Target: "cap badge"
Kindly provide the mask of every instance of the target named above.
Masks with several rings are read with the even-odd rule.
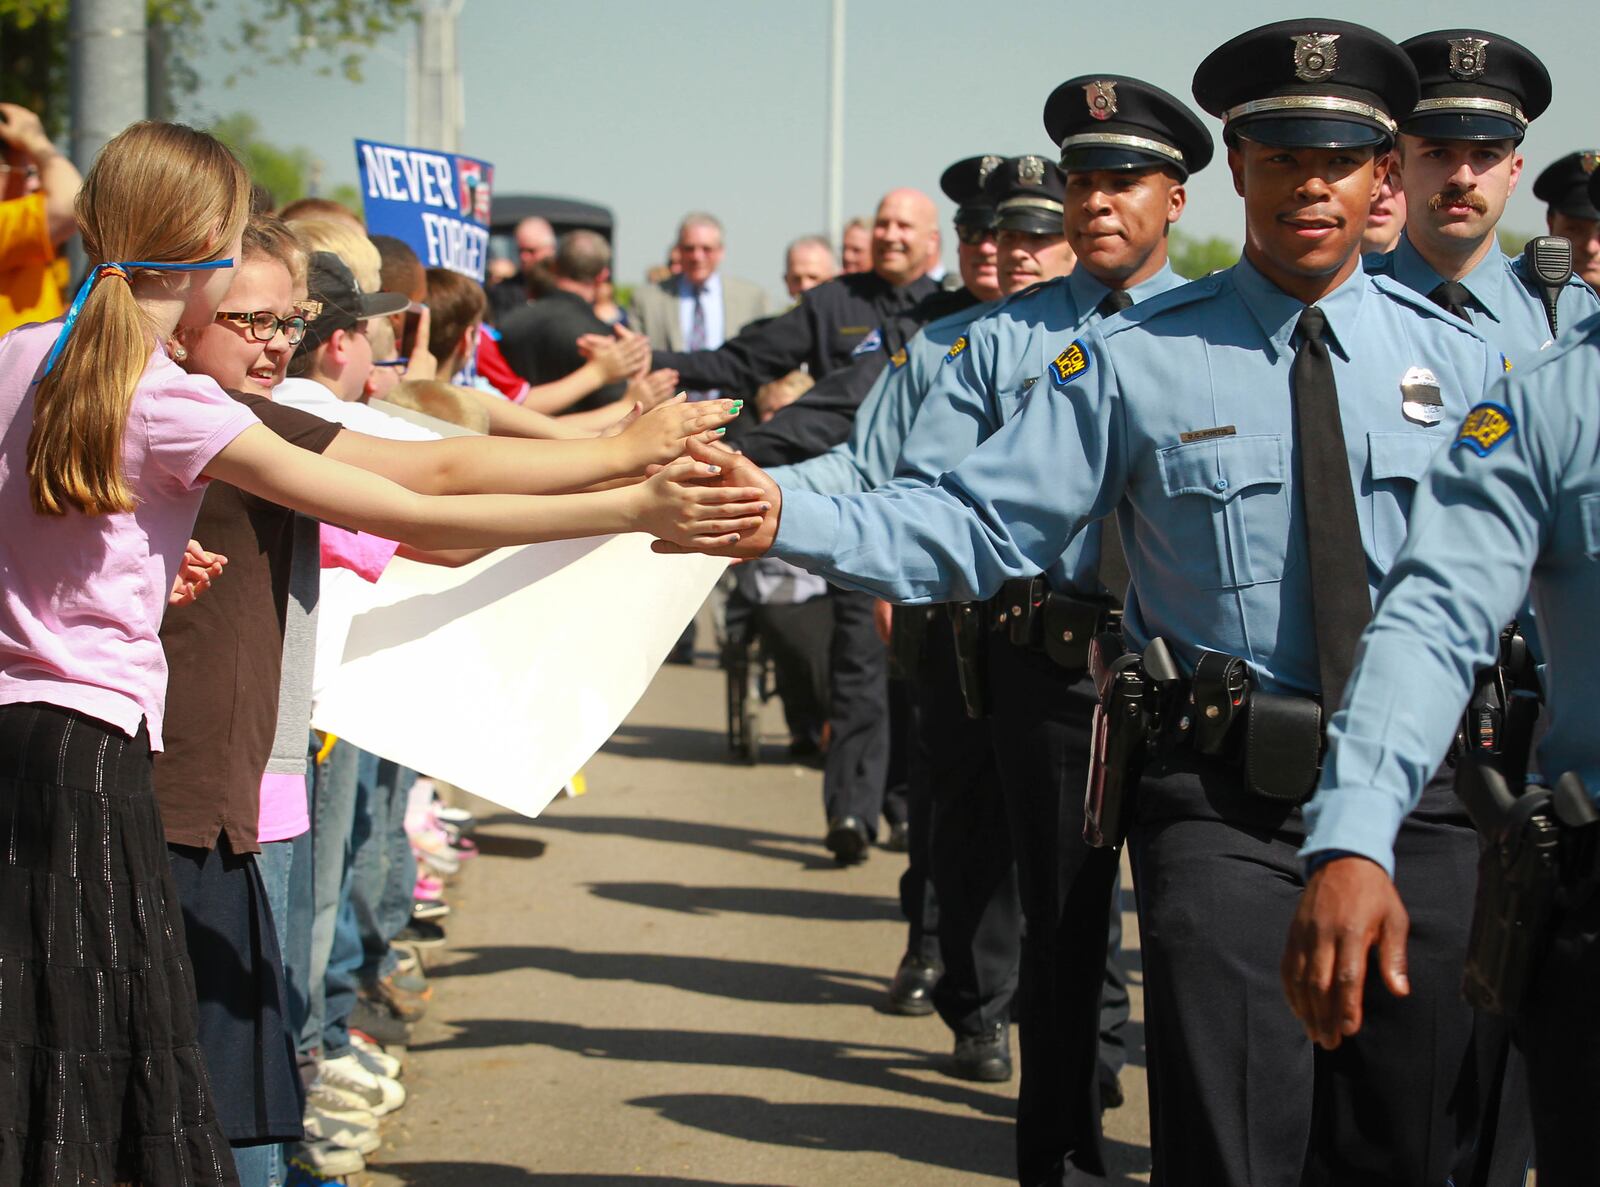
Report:
[[[1297,79],[1307,82],[1319,82],[1330,78],[1336,70],[1338,59],[1337,41],[1340,34],[1310,33],[1293,37],[1295,71]]]
[[[1115,81],[1094,81],[1084,86],[1088,112],[1092,118],[1103,121],[1108,120],[1118,112]]]
[[[1590,150],[1579,153],[1579,166],[1586,175],[1593,174],[1600,162],[1600,151]]]
[[[1020,159],[1018,170],[1019,183],[1025,185],[1038,186],[1043,184],[1045,169],[1045,161],[1038,156],[1028,155]]]
[[[1468,81],[1482,76],[1486,70],[1488,41],[1480,38],[1464,37],[1449,40],[1450,54],[1449,69],[1452,76],[1461,81]]]
[[[989,177],[1003,162],[1003,157],[991,154],[982,156],[978,169],[978,184],[981,188],[987,181]]]

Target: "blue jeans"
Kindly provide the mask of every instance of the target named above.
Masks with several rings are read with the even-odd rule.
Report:
[[[289,999],[286,1005],[290,1026],[297,1030],[300,1013],[297,1009],[296,992],[298,987],[303,1001],[303,986],[296,987],[290,974],[290,954],[295,948],[290,907],[292,876],[296,844],[303,839],[309,842],[309,833],[295,839],[264,843],[256,862],[266,891],[268,905],[279,941]],[[282,1146],[275,1144],[233,1148],[233,1155],[241,1187],[281,1187],[286,1171]]]
[[[391,974],[397,962],[390,943],[410,921],[415,892],[416,864],[404,826],[406,804],[417,773],[388,760],[373,760],[371,782],[365,778],[368,768],[364,763],[358,796],[350,895],[363,951],[358,976],[365,982]]]
[[[300,1031],[300,1049],[303,1054],[323,1045],[330,993],[346,1019],[353,1004],[353,985],[346,990],[342,983],[328,984],[342,907],[347,912],[352,833],[355,823],[359,773],[363,752],[345,742],[337,742],[316,772],[312,808],[312,856],[311,861],[309,953],[306,965],[307,1004],[305,1022]],[[349,957],[342,952],[341,969]]]

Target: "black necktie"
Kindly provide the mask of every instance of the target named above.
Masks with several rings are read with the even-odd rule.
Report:
[[[1327,318],[1314,305],[1302,312],[1297,329],[1299,344],[1291,371],[1302,508],[1306,519],[1314,632],[1325,721],[1336,711],[1352,668],[1357,642],[1372,613],[1366,565],[1333,370],[1328,348],[1323,339]]]
[[[1471,323],[1470,303],[1472,299],[1471,294],[1465,285],[1455,281],[1446,281],[1441,283],[1427,296],[1436,304],[1449,313]]]
[[[1130,307],[1134,302],[1130,294],[1125,290],[1110,290],[1097,307],[1097,312],[1101,318],[1105,318]]]

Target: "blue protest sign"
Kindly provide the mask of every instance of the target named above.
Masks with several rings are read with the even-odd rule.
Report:
[[[395,236],[411,246],[426,267],[442,267],[483,281],[487,265],[493,165],[470,157],[358,139],[355,143],[368,233]]]

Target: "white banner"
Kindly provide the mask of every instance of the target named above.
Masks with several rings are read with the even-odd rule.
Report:
[[[536,816],[607,740],[630,712],[727,564],[718,558],[654,555],[648,536],[633,534],[527,546],[495,553],[457,570],[394,559],[378,583],[359,592],[340,667],[314,709],[314,725],[364,749],[528,816]],[[330,591],[334,604],[323,604],[320,618],[328,624],[344,616],[337,602],[351,595]]]

